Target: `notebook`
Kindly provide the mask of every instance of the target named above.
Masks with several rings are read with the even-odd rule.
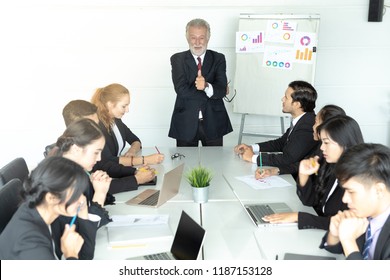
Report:
[[[151,260],[196,260],[198,257],[202,247],[206,231],[196,222],[184,211],[182,211],[181,215],[170,251],[156,254],[147,255],[135,258],[128,258],[134,260],[134,259]]]
[[[142,192],[133,198],[127,201],[126,204],[130,205],[134,205],[157,208],[173,197],[178,193],[184,167],[184,163],[183,163],[165,174],[163,180],[162,186],[160,190],[152,189],[147,189]]]
[[[296,226],[296,223],[288,223],[272,224],[261,219],[266,215],[271,215],[269,214],[288,212],[292,212],[292,210],[287,204],[283,202],[271,203],[249,204],[245,204],[241,201],[239,197],[229,182],[223,174],[223,177],[232,191],[235,196],[255,226],[259,227],[274,226],[292,226],[292,225]]]

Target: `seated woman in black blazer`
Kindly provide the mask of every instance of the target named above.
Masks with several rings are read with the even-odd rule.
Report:
[[[94,168],[100,169],[105,171],[113,178],[119,178],[130,175],[122,171],[123,167],[132,166],[143,166],[143,172],[135,172],[137,183],[142,184],[153,180],[155,176],[154,171],[149,168],[149,164],[160,164],[164,159],[164,155],[159,153],[152,154],[147,156],[137,155],[142,148],[140,139],[120,120],[129,109],[130,99],[130,94],[127,88],[119,84],[111,84],[105,87],[97,89],[91,101],[97,108],[97,112],[99,120],[99,125],[106,139],[106,143],[102,153],[102,159]],[[127,144],[131,145],[128,151],[124,154],[124,149]]]
[[[67,158],[79,164],[89,176],[90,179],[89,186],[84,194],[87,200],[87,205],[89,208],[89,213],[96,215],[96,220],[100,219],[99,226],[100,227],[105,225],[111,221],[109,217],[108,213],[104,207],[107,197],[108,191],[112,184],[112,178],[107,175],[107,173],[101,170],[96,170],[92,173],[90,173],[94,166],[101,158],[101,152],[104,146],[105,139],[98,125],[90,119],[84,118],[75,121],[69,124],[69,125],[62,135],[57,140],[56,145],[52,150],[50,154]]]
[[[335,215],[338,211],[347,209],[347,205],[342,202],[342,198],[344,190],[336,179],[334,171],[335,165],[344,151],[353,146],[364,142],[360,128],[357,122],[352,118],[348,116],[336,116],[321,124],[316,130],[320,133],[322,157],[316,156],[302,160],[299,167],[299,172],[297,180],[297,194],[304,205],[313,207],[317,215],[301,212],[275,214],[263,217],[264,220],[273,223],[285,223],[298,222],[298,228],[303,229],[314,228],[328,230],[331,216]]]
[[[17,259],[21,260],[34,259],[48,260],[53,259],[92,259],[94,254],[95,241],[97,226],[96,222],[88,221],[88,207],[86,207],[86,199],[83,194],[88,186],[89,178],[81,166],[71,160],[61,157],[48,157],[41,162],[31,173],[25,184],[25,190],[24,194],[25,200],[18,209],[0,236],[0,259]],[[76,216],[74,224],[70,221]],[[62,252],[60,254],[54,252]]]

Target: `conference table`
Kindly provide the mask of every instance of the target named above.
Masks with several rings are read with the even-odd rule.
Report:
[[[246,162],[233,152],[233,147],[158,147],[159,151],[166,156],[163,163],[151,166],[156,169],[158,178],[156,186],[140,186],[138,190],[115,194],[116,204],[105,206],[111,215],[168,215],[172,235],[152,238],[146,242],[130,244],[126,246],[111,246],[108,240],[107,227],[102,227],[98,230],[96,242],[95,259],[124,259],[154,253],[169,251],[183,209],[188,214],[206,230],[202,251],[197,259],[212,260],[247,260],[283,258],[285,252],[321,256],[336,256],[318,248],[325,231],[312,229],[298,230],[297,226],[272,226],[259,228],[254,225],[230,188],[228,182],[234,189],[239,198],[243,203],[254,202],[259,203],[284,202],[291,207],[293,211],[301,211],[311,213],[315,213],[313,209],[302,204],[296,194],[296,187],[295,182],[291,175],[280,175],[281,178],[288,182],[288,186],[263,189],[257,189],[238,179],[239,177],[253,175],[257,167],[256,164]],[[212,170],[213,176],[209,189],[209,197],[208,202],[199,204],[193,201],[191,187],[183,175],[178,194],[164,204],[157,208],[127,205],[126,202],[144,190],[150,188],[161,188],[164,174],[184,162],[184,173],[199,164]],[[142,149],[142,154],[146,155],[156,153],[155,147]],[[171,156],[178,153],[183,155],[172,160]]]

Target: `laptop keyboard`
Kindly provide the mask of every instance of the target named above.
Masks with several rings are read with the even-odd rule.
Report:
[[[138,204],[142,205],[152,205],[152,206],[157,204],[160,192],[161,191],[158,191],[156,192],[152,195],[145,199]]]
[[[159,253],[157,254],[153,254],[144,256],[145,259],[148,260],[170,260],[170,258],[168,254],[166,253]]]
[[[258,221],[259,222],[264,222],[262,219],[263,216],[274,214],[274,212],[269,205],[250,205],[252,206],[248,206],[248,207],[251,211]]]

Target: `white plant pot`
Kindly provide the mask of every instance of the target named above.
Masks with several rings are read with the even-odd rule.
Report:
[[[209,187],[199,188],[192,187],[193,197],[195,203],[205,203],[208,201],[208,197]]]

